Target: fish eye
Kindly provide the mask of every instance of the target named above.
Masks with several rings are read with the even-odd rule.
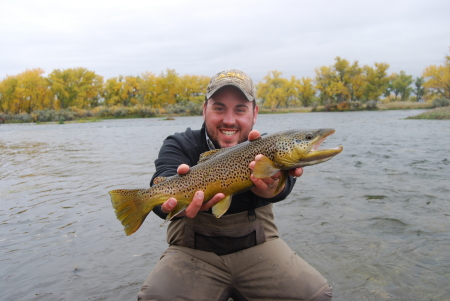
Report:
[[[307,134],[305,137],[306,140],[312,140],[314,138],[312,134]]]

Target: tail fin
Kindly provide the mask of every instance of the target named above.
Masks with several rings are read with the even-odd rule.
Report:
[[[149,203],[143,200],[143,194],[141,194],[147,190],[141,189],[135,189],[131,190],[121,189],[109,191],[111,198],[112,205],[115,211],[117,217],[124,227],[125,235],[130,235],[137,231],[140,227],[144,221],[146,217],[153,208],[147,204]]]

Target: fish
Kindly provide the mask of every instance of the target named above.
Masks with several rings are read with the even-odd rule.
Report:
[[[160,205],[170,198],[177,198],[177,206],[167,215],[166,222],[185,210],[192,200],[195,193],[200,190],[204,192],[204,203],[218,193],[222,193],[226,196],[212,208],[213,215],[218,218],[225,214],[231,204],[232,196],[250,189],[254,186],[250,178],[252,171],[249,167],[249,163],[255,160],[255,156],[259,154],[263,155],[254,166],[253,175],[258,178],[270,177],[282,170],[279,181],[274,193],[276,195],[285,183],[290,169],[318,164],[327,161],[343,151],[343,146],[329,149],[319,149],[320,144],[336,131],[331,128],[310,130],[287,130],[268,135],[264,135],[255,140],[243,142],[231,147],[213,150],[201,154],[197,165],[191,167],[187,174],[168,177],[156,177],[150,189],[118,189],[108,192],[117,218],[122,224],[126,235],[131,235],[137,231],[153,208]]]

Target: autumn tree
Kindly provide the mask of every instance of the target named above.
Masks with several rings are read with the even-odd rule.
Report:
[[[312,102],[315,96],[316,92],[314,88],[313,81],[311,78],[307,77],[303,77],[299,80],[295,80],[294,87],[297,91],[297,95],[299,100],[302,104],[305,107],[309,106]]]
[[[143,72],[138,79],[140,85],[139,104],[142,105],[147,105],[153,107],[160,107],[160,103],[158,102],[157,91],[157,86],[158,82],[157,77],[154,73],[150,72]]]
[[[50,73],[48,77],[51,87],[51,89],[59,103],[60,108],[64,109],[73,106],[80,108],[92,108],[98,105],[100,100],[103,89],[103,77],[96,74],[92,71],[79,67],[81,68],[73,68],[62,70],[57,69]]]
[[[431,92],[431,96],[441,96],[450,99],[450,55],[447,55],[445,58],[444,64],[439,66],[433,65],[426,67],[422,75],[425,80],[423,86]]]
[[[18,80],[17,76],[8,76],[1,82],[0,83],[0,111],[4,112],[9,113],[12,108],[13,102],[14,104],[15,92],[18,85]]]
[[[1,100],[2,106],[5,111],[17,114],[22,112],[26,113],[30,113],[35,110],[39,110],[48,107],[52,107],[52,100],[48,82],[42,75],[45,72],[41,69],[31,69],[12,77],[7,77],[2,83],[0,87]]]
[[[179,76],[175,70],[167,68],[165,72],[161,72],[161,75],[157,79],[157,92],[158,102],[163,106],[171,104],[176,104],[181,100],[179,96],[180,96],[180,92],[179,85],[180,80]]]
[[[316,83],[315,87],[319,92],[319,97],[321,101],[321,104],[328,104],[333,102],[333,98],[334,94],[332,87],[333,80],[334,76],[334,73],[330,67],[326,66],[322,66],[315,69],[316,76],[315,79],[315,83]]]
[[[294,86],[295,81],[295,77],[290,80],[290,81],[286,79],[281,77],[282,73],[276,70],[274,71],[270,71],[263,79],[266,81],[257,85],[257,98],[262,100],[261,105],[269,107],[273,110],[279,107],[288,107],[290,103],[294,99],[298,99],[296,90]]]
[[[365,76],[364,94],[367,100],[373,100],[378,101],[379,97],[384,93],[389,83],[390,78],[387,74],[387,69],[389,68],[389,64],[385,63],[375,63],[375,68],[370,66],[364,66],[363,68]]]
[[[338,56],[335,59],[334,65],[330,66],[323,66],[316,69],[315,87],[319,90],[321,99],[323,104],[329,103],[358,100],[363,97],[364,92],[363,87],[365,83],[364,82],[363,70],[359,65],[358,60],[351,64],[350,65],[349,61]]]
[[[205,93],[207,86],[209,82],[210,78],[206,76],[188,75],[183,75],[179,80],[179,95],[182,103],[186,104],[188,102],[192,102],[198,104],[204,101]]]

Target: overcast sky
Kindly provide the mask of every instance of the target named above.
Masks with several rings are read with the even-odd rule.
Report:
[[[315,77],[314,68],[333,65],[336,55],[351,62],[359,61],[360,65],[372,65],[376,62],[390,63],[389,73],[403,71],[411,75],[420,76],[425,67],[434,64],[443,64],[444,56],[449,54],[450,38],[450,0],[366,1],[361,0],[271,1],[224,0],[220,1],[202,0],[177,1],[173,0],[111,0],[107,1],[89,0],[64,1],[58,0],[0,0],[0,80],[33,68],[42,68],[47,74],[56,69],[83,67],[107,78],[123,75],[139,75],[147,70],[158,75],[167,68],[174,69],[181,75],[187,74],[211,76],[222,70],[233,68],[241,69],[258,82],[271,70],[281,71],[284,77]]]

